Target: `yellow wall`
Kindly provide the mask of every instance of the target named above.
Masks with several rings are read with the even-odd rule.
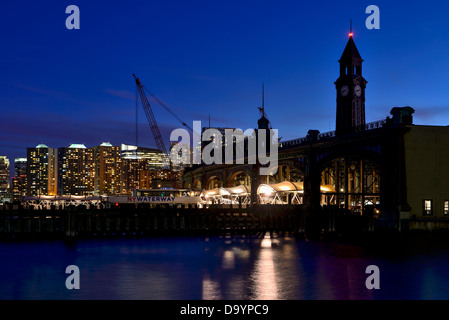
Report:
[[[407,178],[407,196],[408,202],[411,207],[411,216],[415,215],[418,217],[423,217],[422,203],[424,199],[432,199],[433,213],[432,217],[444,217],[443,210],[443,204],[444,200],[449,200],[449,127],[437,126],[411,126],[411,130],[405,134],[406,180]]]

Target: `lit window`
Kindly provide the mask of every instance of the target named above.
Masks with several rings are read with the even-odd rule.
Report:
[[[426,200],[423,200],[423,215],[432,215],[432,200],[428,199],[424,199]]]
[[[444,203],[444,215],[448,215],[449,213],[449,201],[447,200],[445,200]]]

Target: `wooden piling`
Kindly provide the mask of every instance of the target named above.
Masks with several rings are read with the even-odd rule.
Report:
[[[111,236],[124,234],[155,235],[167,233],[222,233],[229,232],[240,233],[269,231],[274,232],[286,232],[303,233],[307,230],[323,230],[327,232],[338,232],[350,227],[363,228],[372,231],[373,217],[360,217],[346,216],[336,208],[322,208],[318,213],[310,213],[301,205],[261,205],[243,206],[239,202],[239,206],[213,204],[206,208],[199,208],[193,205],[185,206],[152,206],[148,205],[106,208],[67,207],[63,210],[57,210],[53,208],[46,210],[30,210],[22,208],[15,210],[2,210],[0,217],[0,237],[11,235],[19,236],[27,234],[42,237],[58,235],[63,235],[67,237],[89,236]]]

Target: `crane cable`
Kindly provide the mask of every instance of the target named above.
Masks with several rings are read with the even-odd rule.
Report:
[[[181,119],[160,100],[151,92],[145,87],[143,87],[146,92],[160,105],[164,108],[179,121],[182,125],[186,127],[191,131],[193,132],[193,129],[188,125]]]

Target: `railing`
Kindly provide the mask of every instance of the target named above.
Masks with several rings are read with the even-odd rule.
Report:
[[[365,125],[365,130],[369,130],[376,129],[383,127],[386,123],[386,119],[382,119],[384,120],[381,120],[369,123]]]
[[[335,131],[331,131],[327,132],[321,133],[318,135],[318,140],[326,139],[335,137],[336,135]]]
[[[286,141],[281,142],[279,146],[281,148],[285,147],[289,147],[303,144],[304,143],[308,140],[307,139],[306,137],[302,137],[304,138],[300,138]]]
[[[378,129],[384,127],[386,123],[386,119],[383,119],[365,124],[365,125],[354,128],[354,133],[371,130]],[[284,148],[302,145],[308,141],[307,137],[301,137],[303,138],[299,138],[285,141],[279,143],[279,148]],[[323,140],[332,138],[336,137],[336,131],[328,131],[330,132],[326,132],[318,134],[317,139],[319,140]]]

